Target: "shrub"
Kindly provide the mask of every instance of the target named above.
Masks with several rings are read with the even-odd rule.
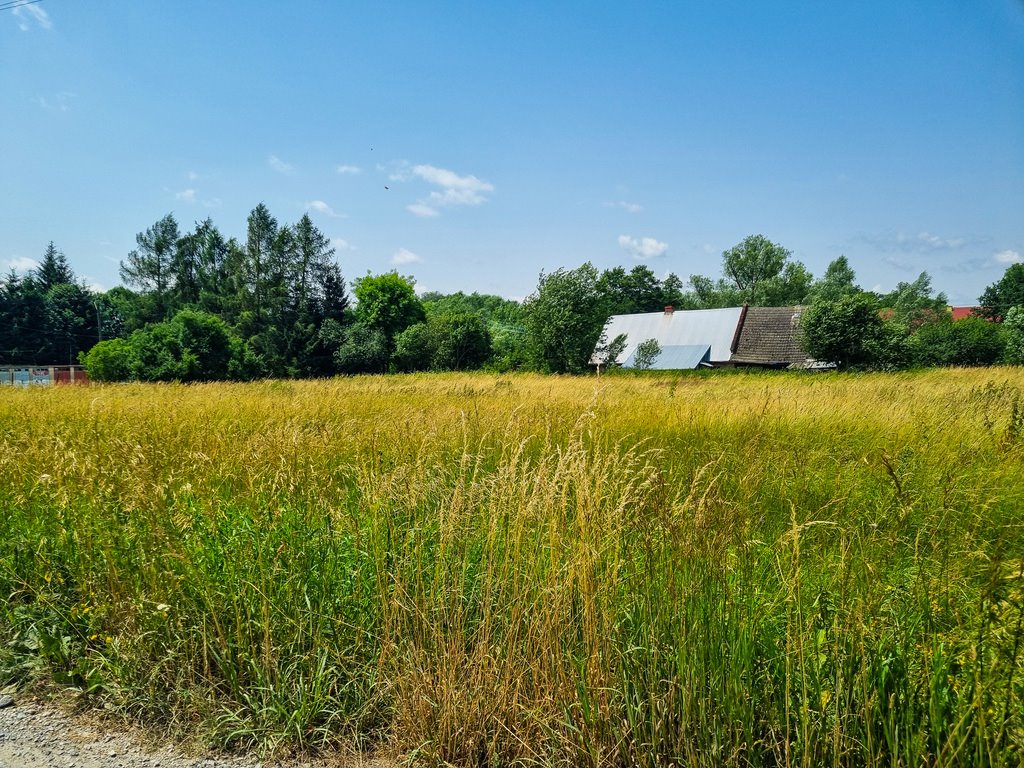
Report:
[[[1004,340],[1000,325],[978,317],[970,317],[956,322],[947,319],[922,325],[910,340],[915,364],[926,366],[969,366],[992,365],[1001,360],[1004,350]]]
[[[841,369],[856,367],[871,367],[879,363],[879,357],[890,357],[895,347],[892,329],[887,329],[879,314],[875,299],[869,294],[862,293],[842,297],[834,301],[822,301],[814,303],[801,316],[802,345],[809,356],[820,361],[835,363]]]
[[[127,339],[117,338],[96,343],[88,353],[80,353],[79,358],[91,380],[98,382],[109,382],[126,381],[131,378],[134,367],[134,347]]]

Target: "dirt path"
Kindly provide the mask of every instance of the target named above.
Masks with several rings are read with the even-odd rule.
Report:
[[[254,757],[189,756],[168,744],[154,746],[143,741],[138,733],[101,723],[94,719],[67,714],[51,704],[23,696],[14,698],[13,704],[0,708],[0,768],[351,768],[395,768],[398,763],[355,757],[308,760],[263,761]],[[6,704],[4,697],[0,697],[0,705]]]

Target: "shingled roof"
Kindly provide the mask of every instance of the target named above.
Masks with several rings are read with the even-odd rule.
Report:
[[[789,307],[748,307],[740,320],[741,326],[738,339],[730,361],[734,364],[744,365],[783,366],[807,361],[808,357],[801,347],[799,341],[800,333],[799,322],[803,306]]]

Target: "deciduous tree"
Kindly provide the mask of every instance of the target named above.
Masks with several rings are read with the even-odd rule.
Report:
[[[400,276],[397,272],[393,271],[379,275],[368,275],[354,280],[353,291],[358,302],[355,311],[356,320],[365,327],[382,333],[389,353],[394,347],[394,340],[397,334],[414,324],[425,320],[425,312],[422,304],[415,294],[415,282],[413,278]]]
[[[529,335],[530,352],[534,366],[541,370],[560,373],[577,373],[585,370],[608,317],[597,283],[598,271],[588,262],[574,270],[561,269],[549,274],[541,273],[536,291],[523,303],[524,323]]]
[[[987,287],[980,297],[981,312],[987,317],[1000,320],[1006,318],[1011,308],[1015,306],[1024,306],[1024,263],[1017,263],[1009,266],[1000,280]]]

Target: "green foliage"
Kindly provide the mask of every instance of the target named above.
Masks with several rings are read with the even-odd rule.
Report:
[[[50,350],[43,353],[43,360],[71,364],[77,359],[79,352],[89,349],[98,339],[96,320],[97,314],[92,295],[82,286],[70,283],[60,283],[52,286],[45,294],[46,312],[44,319],[48,333]]]
[[[617,365],[622,361],[619,360],[628,344],[628,338],[627,334],[621,333],[609,341],[606,334],[603,332],[595,348],[593,359],[598,365],[605,366]]]
[[[337,345],[333,354],[334,361],[337,371],[344,374],[383,373],[387,371],[390,357],[387,338],[382,330],[358,322],[343,329],[336,322],[326,327],[325,335],[332,336]]]
[[[172,214],[168,214],[136,237],[137,248],[129,253],[127,259],[120,264],[120,276],[128,286],[138,288],[151,297],[151,314],[146,320],[153,321],[163,321],[169,317],[171,306],[171,292],[174,282],[174,263],[179,237],[178,225]]]
[[[653,366],[662,352],[662,348],[656,339],[650,338],[638,344],[633,354],[633,367],[640,370],[648,370]]]
[[[116,338],[96,343],[87,353],[80,353],[80,360],[83,365],[90,380],[98,382],[117,382],[130,380],[136,367],[134,360],[135,351],[131,342],[123,338]]]
[[[133,379],[144,381],[211,381],[232,378],[244,378],[249,362],[244,360],[243,344],[220,319],[213,315],[193,310],[182,310],[169,321],[149,325],[132,333],[128,339],[113,339],[96,344],[81,360],[90,378],[100,381],[122,381]]]
[[[999,281],[987,287],[979,298],[982,314],[993,319],[1003,319],[1007,317],[1011,308],[1017,306],[1024,306],[1024,263],[1016,263],[1009,266]]]
[[[237,339],[221,319],[211,314],[192,310],[182,310],[176,314],[170,323],[177,335],[182,350],[194,358],[196,362],[189,373],[189,379],[181,380],[200,380],[205,381],[222,380],[228,377],[232,358],[237,349]]]
[[[681,300],[681,281],[671,272],[664,281],[659,280],[652,270],[644,265],[637,265],[628,272],[622,267],[617,267],[603,271],[597,282],[597,289],[609,315],[652,312],[659,311],[669,305],[678,306]]]
[[[0,287],[0,359],[8,363],[21,364],[48,360],[48,351],[54,346],[44,322],[39,321],[47,316],[46,296],[38,282],[30,276],[22,279],[12,270]]]
[[[913,282],[899,282],[894,291],[880,298],[880,306],[891,311],[893,320],[910,332],[922,325],[945,317],[948,298],[943,292],[932,297],[931,279],[927,272],[922,272]]]
[[[104,324],[104,339],[115,336],[124,336],[145,326],[151,313],[146,305],[148,303],[145,295],[137,293],[123,286],[116,286],[100,295],[103,309],[102,315]],[[113,316],[117,318],[116,325],[107,333],[107,324]]]
[[[1024,306],[1014,306],[1007,311],[1003,322],[1005,347],[1005,362],[1019,365],[1024,364]]]
[[[760,285],[781,275],[791,253],[780,245],[770,241],[762,235],[752,235],[747,237],[739,244],[723,253],[723,275],[741,292],[748,295],[754,295]]]
[[[438,292],[428,292],[420,297],[427,315],[454,314],[470,314],[478,316],[487,324],[494,322],[509,324],[519,323],[521,319],[521,306],[518,302],[494,295],[458,292],[451,294],[442,294]]]
[[[64,253],[57,250],[54,244],[51,240],[39,265],[33,272],[33,276],[44,293],[59,285],[66,284],[73,284],[75,280],[74,273],[70,266]]]
[[[811,289],[813,277],[801,262],[790,261],[791,252],[761,235],[750,235],[737,245],[723,253],[723,278],[715,281],[705,276],[694,275],[690,278],[693,308],[719,308],[747,304],[757,306],[784,306],[801,303]]]
[[[887,354],[893,344],[893,333],[888,331],[879,314],[877,303],[871,295],[862,293],[842,297],[834,301],[819,301],[807,308],[801,315],[801,331],[802,345],[809,357],[824,362],[834,363],[841,369],[856,367],[870,367],[878,363],[879,354]]]
[[[406,372],[432,370],[437,371],[467,370],[481,367],[491,355],[491,338],[487,327],[480,315],[464,312],[446,312],[430,315],[426,322],[416,323],[396,336],[395,351],[391,360],[396,370]]]
[[[491,338],[487,325],[479,315],[465,312],[446,312],[430,316],[428,323],[435,341],[435,349],[432,361],[432,369],[439,371],[452,371],[471,370],[481,367],[491,355]]]
[[[419,322],[407,328],[397,335],[395,342],[395,350],[391,360],[396,370],[402,372],[430,371],[437,348],[437,344],[434,332],[430,325],[426,322]]]
[[[1002,329],[998,324],[978,317],[970,317],[954,322],[948,318],[923,325],[909,338],[915,363],[922,366],[969,366],[992,365],[998,362],[1003,356],[1005,345]]]
[[[835,301],[843,297],[862,292],[855,282],[855,274],[845,256],[841,256],[829,263],[822,278],[812,284],[810,291],[804,303],[812,303],[816,301]]]
[[[97,322],[98,300],[84,285],[74,282],[74,275],[63,253],[58,252],[51,241],[39,267],[22,279],[12,270],[0,284],[0,361],[23,364],[72,364],[81,352],[89,349],[100,337]]]
[[[198,367],[198,359],[182,346],[180,336],[169,322],[150,324],[132,334],[128,340],[132,348],[132,378],[144,381],[189,381],[192,377],[192,370]]]
[[[532,362],[540,370],[557,373],[578,373],[586,370],[589,360],[608,317],[597,283],[599,273],[589,262],[574,270],[560,269],[550,274],[541,274],[537,289],[524,303],[524,323],[527,330]]]
[[[394,271],[379,275],[368,275],[354,280],[353,292],[357,300],[355,315],[358,322],[366,328],[379,332],[383,336],[387,351],[393,349],[395,337],[408,327],[425,319],[426,315],[422,304],[415,294],[415,280],[411,277],[404,277]]]
[[[493,321],[489,325],[488,331],[491,337],[491,356],[488,368],[500,372],[506,372],[528,369],[530,362],[529,345],[527,331],[523,325]]]

